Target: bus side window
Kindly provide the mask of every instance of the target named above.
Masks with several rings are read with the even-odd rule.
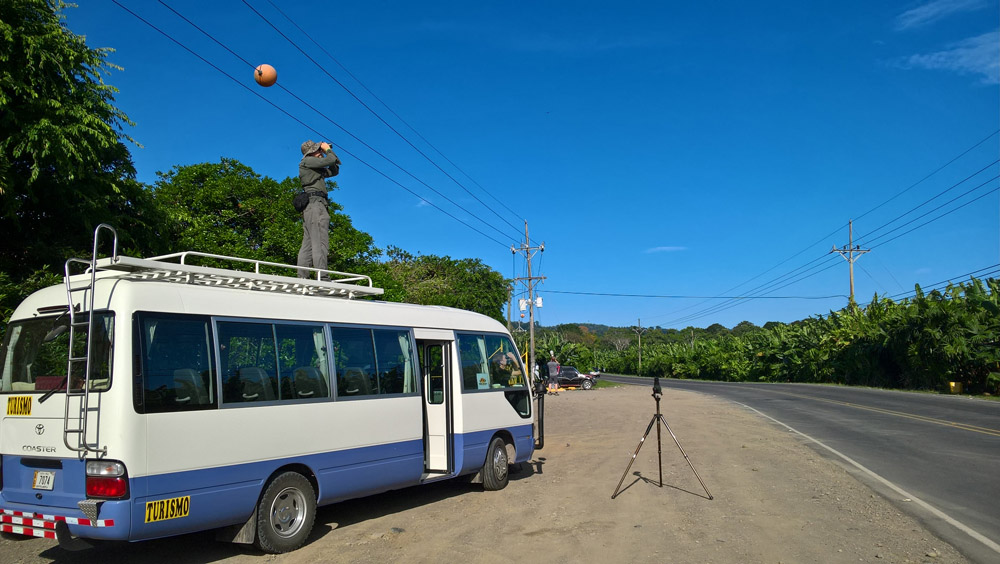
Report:
[[[274,333],[270,323],[218,322],[220,363],[222,372],[223,388],[223,402],[228,404],[249,402],[272,401],[278,399],[276,382],[277,378]]]
[[[329,370],[326,352],[325,335],[322,326],[279,324],[275,328],[278,345],[280,399],[285,400],[299,400],[323,398],[329,397]]]
[[[398,330],[383,330],[377,329],[373,331],[377,354],[378,377],[379,391],[383,394],[415,393],[416,389],[411,345],[408,331]]]
[[[210,348],[210,333],[207,320],[201,318],[169,315],[140,314],[139,321],[144,356],[142,376],[143,400],[142,404],[144,413],[183,411],[216,407]]]
[[[337,372],[337,382],[338,396],[365,396],[379,394],[372,334],[371,329],[332,327],[332,338],[334,343]]]

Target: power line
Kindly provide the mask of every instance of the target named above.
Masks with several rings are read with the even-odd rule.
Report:
[[[277,104],[269,100],[228,73],[161,29],[128,8],[116,0],[112,0],[115,4],[134,17],[193,55],[200,60],[259,98],[320,137],[327,137],[320,132]],[[373,165],[347,149],[342,145],[330,142],[343,153],[350,156],[383,177],[434,208],[476,232],[504,247],[509,245],[487,234],[440,207],[391,177]],[[401,170],[416,179],[413,175],[387,157],[376,150],[315,108],[279,84],[281,89],[329,121],[334,125]],[[161,0],[160,3],[252,68],[254,66],[244,59]],[[453,202],[456,206],[465,211],[489,227],[497,229]],[[427,185],[418,179],[422,184]]]
[[[356,76],[326,49],[323,45],[318,42],[305,30],[294,21],[271,0],[266,1],[301,33],[306,37],[319,49],[376,100],[397,119],[446,161],[496,202],[512,214],[518,214],[501,200],[497,198],[449,158],[396,112],[384,101],[371,90]]]
[[[961,209],[975,202],[1000,190],[1000,187],[996,187],[969,201],[946,212],[923,223],[892,238],[872,246],[873,249],[883,245],[927,225]]]
[[[804,248],[797,253],[742,283],[739,284],[723,292],[728,293],[756,279],[801,254],[817,244],[821,242],[841,229],[839,226],[836,231],[832,232],[820,239]],[[776,283],[782,279],[789,276],[815,262],[827,257],[823,255],[805,264],[794,269],[790,272],[779,276],[748,290],[745,294],[753,294],[760,290]],[[716,304],[688,315],[695,315],[704,312],[708,314],[726,309],[727,301],[720,304]],[[654,319],[679,313],[696,307],[710,300],[706,300],[702,302],[675,311],[670,313],[649,317]]]
[[[990,134],[949,161],[936,169],[924,177],[903,190],[894,195],[888,199],[860,215],[854,218],[859,219],[880,208],[889,202],[915,187],[953,163],[990,139],[1000,133],[1000,128]]]
[[[682,295],[642,294],[620,293],[611,293],[576,291],[546,290],[547,293],[593,296],[610,297],[655,298],[660,299],[730,299],[735,300],[758,299],[796,299],[815,300],[839,298],[846,298],[846,295],[810,296],[722,296]]]
[[[723,307],[719,308],[714,311],[698,312],[679,319],[671,320],[668,324],[691,321],[698,319],[727,310],[742,304],[742,302],[736,302]],[[834,257],[827,257],[831,259],[831,264],[820,270],[808,274],[804,274],[800,277],[796,279],[769,290],[773,292],[799,282],[826,271],[838,265]],[[750,297],[753,299],[766,299],[767,295],[758,295]],[[823,265],[817,265],[816,268]]]
[[[310,55],[255,8],[246,0],[241,0],[245,5],[294,47],[311,62],[387,127],[414,150],[423,157],[478,202],[519,233],[518,228],[486,204],[409,140],[383,118],[373,109],[322,66]],[[470,215],[476,216],[467,210]]]
[[[999,133],[999,129],[974,144],[970,147],[933,171],[920,180],[878,205],[870,209],[857,217],[862,217],[872,212],[928,179],[955,162]],[[703,317],[729,309],[744,302],[741,301],[733,303],[725,302],[721,304],[716,304],[674,320],[667,324],[679,321],[683,321]],[[787,279],[795,272],[804,268],[823,257],[820,257],[803,265],[784,275],[779,276],[769,282],[755,288],[746,293],[751,294],[765,292],[769,286],[776,286],[783,279]],[[830,264],[828,267],[808,275],[802,276],[792,281],[770,289],[770,291],[775,291],[790,285],[801,281],[832,268],[835,264]],[[789,258],[774,266],[760,274],[733,288],[735,289],[761,276],[765,273],[801,254],[810,248],[816,245],[816,242]],[[998,161],[995,161],[956,185],[956,186],[980,173],[987,168],[994,165]],[[897,218],[869,233],[868,237],[883,227],[890,224],[900,218]],[[701,304],[697,304],[678,310],[673,313],[679,313],[687,309],[690,309]],[[824,240],[837,231],[823,237],[820,241]],[[921,227],[935,220],[931,220],[917,227]],[[951,211],[955,211],[971,202],[969,202]],[[911,210],[899,217],[902,217],[915,210]],[[809,270],[817,268],[823,264],[814,266]],[[898,236],[904,235],[912,231],[912,229]],[[938,219],[951,212],[949,212],[934,219]],[[895,239],[896,237],[880,244],[880,245]],[[920,208],[923,204],[913,209]],[[653,317],[665,317],[666,315]],[[989,194],[984,194],[982,197]],[[949,190],[945,190],[943,193]]]
[[[769,293],[776,291],[829,269],[835,264],[811,274],[805,274],[835,260],[827,254],[825,254],[787,273],[774,278],[744,293],[745,299],[765,297]],[[724,311],[742,304],[745,301],[729,300],[672,320],[668,324],[696,319]],[[800,277],[789,282],[786,280],[796,276]],[[819,264],[808,266],[818,261],[824,261]]]
[[[961,185],[978,175],[984,171],[1000,162],[999,158],[979,170],[928,199],[893,219],[874,229],[868,233],[859,237],[859,242],[866,239],[887,226],[906,216]],[[973,189],[963,194],[964,195],[981,187],[987,183],[998,178],[994,177]],[[874,237],[877,239],[885,235],[885,234]],[[866,245],[871,241],[865,241]]]
[[[969,272],[958,276],[954,276],[948,279],[921,286],[921,291],[933,291],[942,287],[952,284],[955,279],[975,278],[982,279],[1000,273],[1000,263],[998,263]],[[886,297],[892,299],[905,298],[913,296],[916,294],[915,290],[910,290],[892,295]],[[930,290],[925,289],[930,287]]]
[[[858,268],[859,268],[879,287],[885,288],[885,285],[875,278],[873,274],[866,269],[862,264],[857,264]]]

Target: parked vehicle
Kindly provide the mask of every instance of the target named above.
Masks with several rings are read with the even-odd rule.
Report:
[[[579,387],[585,390],[593,389],[594,383],[593,375],[580,373],[574,366],[562,366],[558,378],[559,387]]]
[[[256,545],[262,552],[283,553],[299,548],[311,534],[317,506],[464,475],[489,490],[501,490],[508,484],[510,464],[528,461],[535,450],[533,395],[511,336],[497,320],[464,310],[362,300],[383,294],[367,276],[313,269],[326,281],[260,273],[262,265],[294,273],[297,267],[210,254],[214,260],[248,264],[252,271],[192,265],[193,252],[142,260],[117,254],[118,234],[102,223],[96,230],[91,259],[69,259],[64,284],[41,289],[25,299],[12,314],[0,352],[0,399],[8,406],[0,424],[0,533],[55,539],[77,549],[89,539],[133,541],[218,529],[217,538]],[[113,235],[112,257],[97,258],[99,234]],[[70,266],[87,272],[72,276]]]

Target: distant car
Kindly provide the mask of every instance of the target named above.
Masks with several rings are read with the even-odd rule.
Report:
[[[559,387],[577,387],[588,390],[594,387],[594,379],[592,375],[580,373],[574,366],[562,366],[558,378]]]

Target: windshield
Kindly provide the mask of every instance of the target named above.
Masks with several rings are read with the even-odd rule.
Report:
[[[66,389],[69,343],[69,314],[58,316],[44,317],[10,323],[0,353],[2,373],[0,380],[0,393],[12,393],[41,392]],[[90,390],[103,391],[109,388],[113,327],[113,314],[97,312],[95,316],[90,381]],[[77,357],[85,357],[87,326],[76,330],[72,353]],[[75,364],[70,385],[73,389],[82,389],[83,381],[84,361]]]

